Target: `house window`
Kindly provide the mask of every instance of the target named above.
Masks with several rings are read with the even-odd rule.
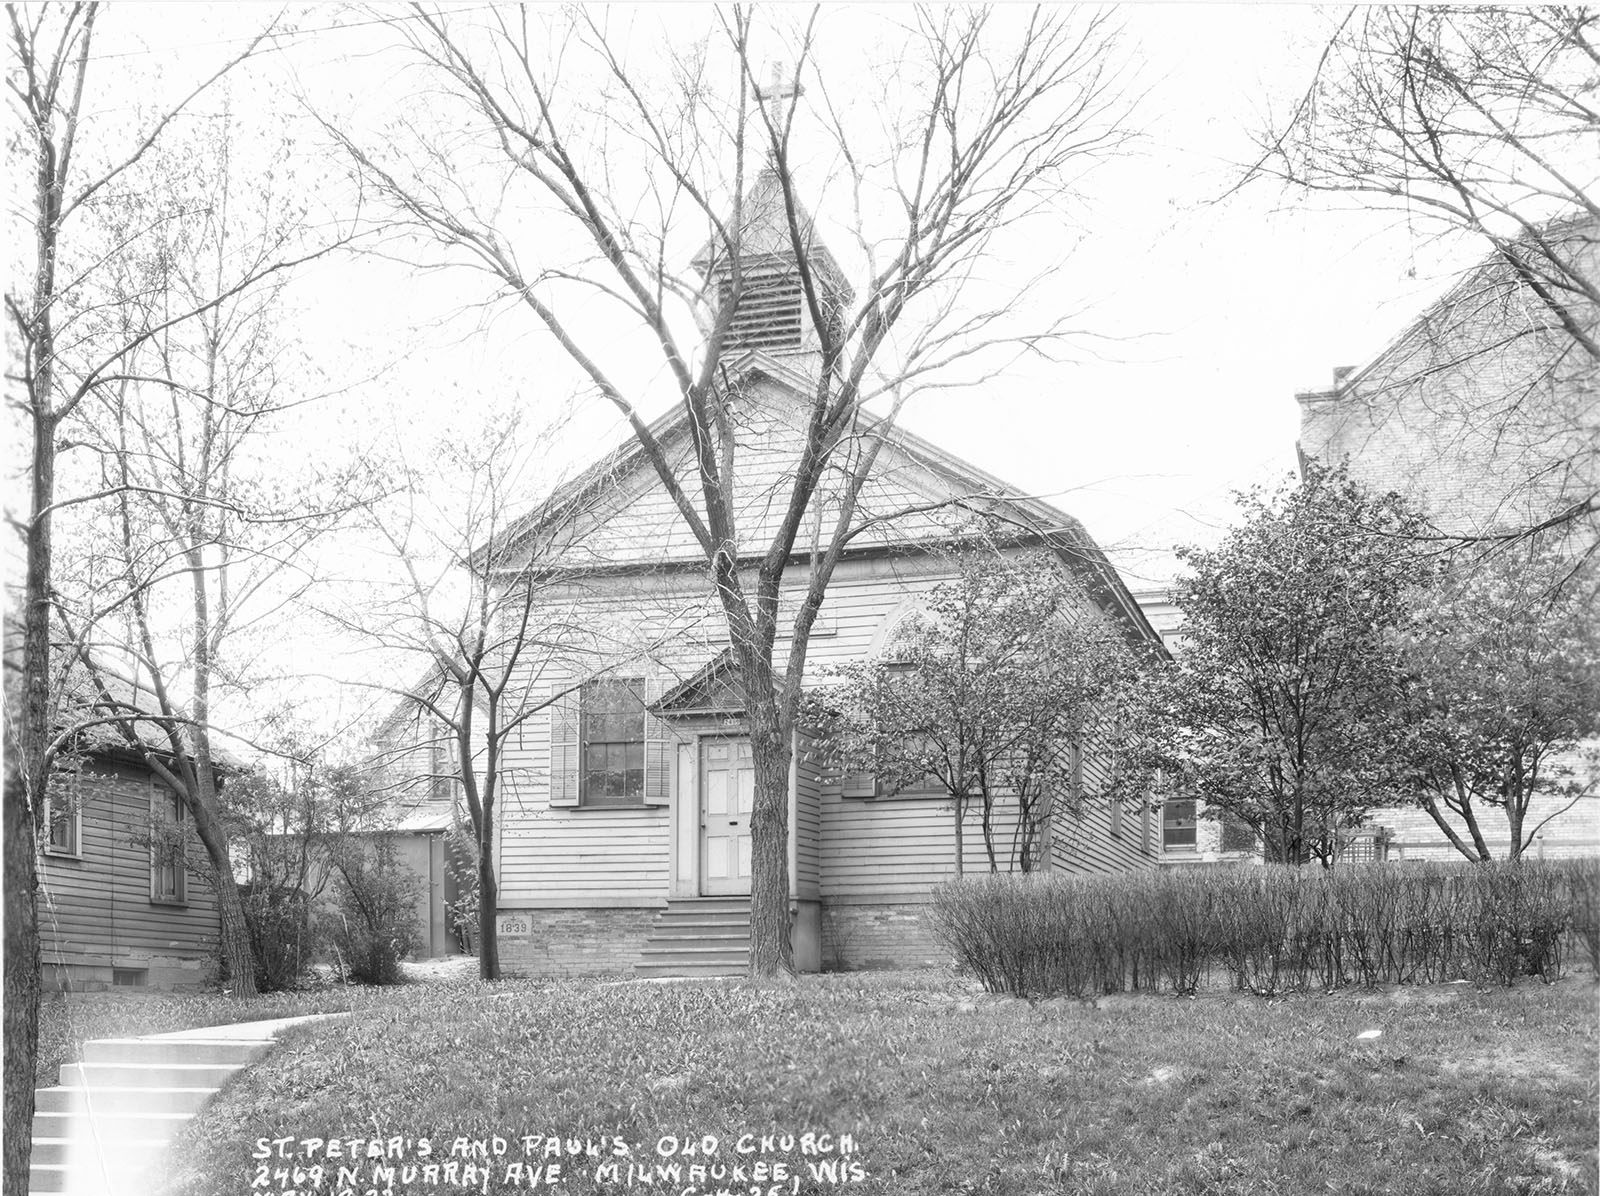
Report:
[[[185,843],[186,813],[182,798],[172,791],[157,787],[152,793],[151,816],[151,901],[180,904],[186,901]]]
[[[441,726],[436,729],[436,737],[430,745],[430,773],[429,796],[434,802],[448,802],[454,799],[457,780],[453,747],[449,738],[450,732],[448,728]]]
[[[642,678],[592,680],[582,687],[580,701],[580,799],[582,803],[643,802],[645,790],[645,684]]]
[[[1195,851],[1197,844],[1196,801],[1191,800],[1169,800],[1162,805],[1162,846],[1164,851]]]
[[[81,814],[76,774],[72,774],[69,781],[52,783],[47,791],[45,813],[48,829],[46,848],[48,854],[75,857],[81,856]]]
[[[892,779],[878,778],[875,785],[875,795],[884,797],[898,795],[945,794],[949,792],[949,788],[935,771],[924,771],[898,782]],[[932,748],[921,735],[907,736],[904,742],[903,758],[925,760],[932,753]]]

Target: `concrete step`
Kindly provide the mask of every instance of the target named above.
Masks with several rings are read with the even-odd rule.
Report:
[[[116,1141],[169,1140],[193,1115],[189,1113],[96,1112],[93,1116],[63,1111],[35,1113],[34,1125],[35,1139],[71,1139],[80,1133],[98,1141]]]
[[[61,1193],[67,1196],[135,1196],[152,1190],[150,1170],[156,1159],[141,1162],[111,1161],[101,1163],[61,1165],[36,1164],[30,1167],[28,1195]]]
[[[80,1157],[139,1160],[152,1158],[168,1145],[166,1139],[137,1139],[127,1138],[114,1140],[98,1139],[86,1133],[82,1138],[60,1137],[42,1137],[35,1133],[31,1158],[33,1163],[57,1166],[64,1165]]]
[[[233,1064],[85,1062],[61,1065],[60,1084],[67,1087],[110,1088],[123,1087],[176,1088],[218,1088],[241,1067]]]
[[[726,923],[681,922],[656,924],[651,930],[651,940],[674,940],[684,938],[706,938],[722,940],[749,940],[749,926]]]
[[[735,948],[689,947],[678,949],[670,949],[647,946],[642,950],[639,964],[701,963],[715,964],[724,963],[735,963],[742,966],[748,961],[748,945]]]
[[[83,1059],[89,1063],[220,1064],[242,1066],[258,1059],[270,1048],[270,1041],[246,1041],[224,1039],[208,1040],[170,1038],[94,1039],[84,1044]]]
[[[635,976],[641,978],[700,978],[735,977],[745,975],[747,970],[746,964],[689,962],[680,961],[671,963],[636,963]]]
[[[87,1088],[79,1086],[55,1087],[35,1090],[36,1108],[39,1112],[97,1113],[195,1113],[220,1089],[220,1085],[209,1086],[173,1087],[129,1086]]]

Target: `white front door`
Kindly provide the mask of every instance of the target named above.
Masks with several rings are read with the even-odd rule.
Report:
[[[751,863],[750,819],[753,810],[754,774],[751,748],[748,739],[702,739],[700,747],[700,799],[701,821],[700,890],[703,895],[737,895],[750,893]]]

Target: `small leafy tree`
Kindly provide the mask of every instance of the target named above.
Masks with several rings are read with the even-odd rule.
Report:
[[[1174,664],[1153,680],[1137,723],[1146,730],[1147,762],[1161,767],[1169,784],[1243,820],[1263,838],[1269,860],[1298,864],[1316,858],[1328,863],[1337,850],[1340,831],[1360,825],[1370,807],[1391,801],[1400,784],[1389,724],[1399,678],[1390,637],[1408,621],[1412,589],[1427,580],[1432,568],[1414,546],[1425,522],[1398,495],[1369,493],[1339,471],[1311,467],[1303,482],[1266,495],[1259,488],[1239,497],[1245,520],[1215,550],[1181,550],[1191,572],[1174,591],[1185,618],[1186,647]]]
[[[384,985],[400,981],[400,962],[416,948],[421,936],[414,902],[419,879],[401,861],[392,834],[378,833],[367,842],[349,838],[335,856],[337,909],[325,920],[330,943],[347,977],[361,984]]]
[[[1116,696],[1133,671],[1134,657],[1127,645],[1099,619],[1089,598],[1057,561],[1039,554],[1011,560],[990,548],[959,555],[957,576],[929,593],[924,610],[905,619],[881,658],[840,668],[838,685],[824,699],[839,715],[847,757],[867,763],[879,784],[896,789],[915,787],[947,791],[952,799],[958,873],[962,868],[965,818],[976,808],[990,871],[1001,870],[995,823],[996,806],[1010,799],[1018,811],[1007,863],[1021,872],[1037,868],[1044,848],[1043,833],[1052,815],[1078,813],[1082,804],[1081,751],[1086,739],[1108,740],[1117,734]]]
[[[363,770],[349,765],[332,765],[302,745],[284,743],[284,763],[277,771],[258,767],[228,779],[225,816],[230,842],[248,870],[249,881],[241,886],[244,913],[254,954],[256,986],[262,992],[294,988],[312,957],[310,907],[327,888],[351,834],[380,812],[385,794]]]
[[[1547,551],[1512,547],[1449,572],[1420,599],[1416,622],[1397,635],[1397,646],[1410,683],[1401,713],[1412,795],[1458,851],[1471,860],[1491,859],[1485,823],[1505,817],[1508,836],[1507,857],[1517,860],[1544,826],[1595,787],[1600,772],[1593,749],[1583,751],[1582,742],[1600,734],[1600,621],[1596,620],[1596,580],[1593,562],[1574,572],[1570,563]],[[1536,797],[1554,798],[1557,806],[1537,821],[1530,817]]]

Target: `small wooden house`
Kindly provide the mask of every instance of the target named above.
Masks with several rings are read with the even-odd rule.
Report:
[[[206,858],[181,799],[156,777],[140,750],[103,725],[83,733],[74,756],[57,769],[48,792],[40,838],[38,920],[45,990],[90,991],[111,988],[199,989],[214,979],[218,928],[215,895],[200,866]],[[106,683],[118,687],[117,701],[138,707],[142,696],[137,686],[108,673]]]
[[[711,594],[704,556],[642,451],[631,446],[605,459],[495,542],[497,568],[516,573],[518,553],[565,553],[563,585],[544,589],[537,601],[565,608],[564,624],[608,628],[607,642],[651,645],[586,681],[580,654],[544,662],[528,686],[550,705],[521,726],[507,760],[497,843],[501,957],[506,974],[738,972],[745,966],[754,775],[742,699],[730,673],[726,624]],[[1015,547],[1047,550],[1082,584],[1087,617],[1106,620],[1136,645],[1160,642],[1114,569],[1076,520],[1050,505],[1018,493],[933,444],[863,417],[855,436],[884,442],[860,503],[860,528],[841,559],[809,642],[807,683],[829,665],[878,654],[927,590],[952,576],[950,506],[982,506],[1021,527]],[[804,731],[796,731],[789,787],[788,840],[793,954],[801,970],[929,963],[946,958],[923,918],[933,887],[956,872],[952,802],[941,792],[878,793],[870,777],[842,775]],[[761,250],[746,290],[724,357],[737,432],[739,526],[753,553],[765,545],[782,511],[821,362],[797,287],[783,285],[787,229],[749,229],[743,243]],[[1049,827],[1046,867],[1071,872],[1109,872],[1153,865],[1160,847],[1148,806],[1099,798],[1113,766],[1091,742],[1080,768],[1088,813]],[[796,552],[802,558],[832,525],[842,470],[821,485]],[[656,421],[650,431],[674,464],[691,461],[691,429],[681,408]],[[785,218],[772,175],[763,174],[743,207],[753,223]],[[815,245],[811,264],[833,286],[845,285],[827,252]],[[976,835],[967,834],[967,869],[988,870]],[[708,253],[696,262],[717,295],[720,264]],[[799,599],[797,579],[780,601],[780,612]]]

